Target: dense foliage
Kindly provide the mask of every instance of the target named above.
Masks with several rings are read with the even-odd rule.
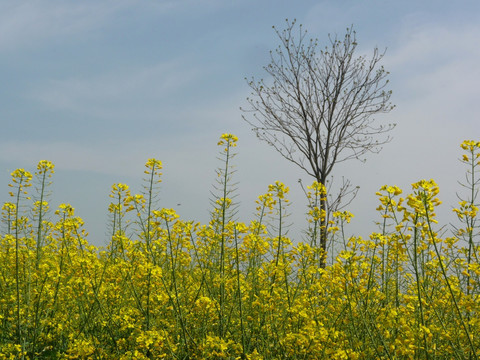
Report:
[[[293,243],[285,235],[284,215],[288,203],[288,188],[278,182],[268,187],[268,192],[258,198],[256,218],[247,224],[236,221],[231,161],[237,138],[225,133],[219,143],[224,161],[218,171],[218,181],[213,192],[211,221],[205,225],[181,220],[173,210],[159,208],[157,198],[162,166],[159,160],[151,159],[146,163],[144,190],[133,196],[126,184],[114,184],[111,193],[111,241],[105,249],[89,245],[82,221],[68,204],[61,205],[53,214],[48,205],[48,186],[55,167],[51,162],[41,160],[34,175],[21,168],[12,173],[11,198],[2,208],[3,231],[0,240],[0,359],[385,359],[475,359],[480,356],[480,274],[476,199],[480,158],[480,142],[466,141],[461,146],[466,152],[462,161],[468,166],[466,187],[470,192],[454,211],[459,218],[459,227],[446,230],[435,221],[438,188],[433,180],[414,183],[411,195],[401,198],[402,190],[394,186],[383,186],[379,193],[380,230],[366,239],[360,237],[344,238],[343,227],[353,216],[348,212],[336,212],[328,225],[329,243],[336,244],[327,255],[327,267],[319,267],[325,255],[319,249],[319,227],[325,214],[319,208],[320,199],[326,195],[323,185],[315,183],[309,188],[308,226],[303,243]]]

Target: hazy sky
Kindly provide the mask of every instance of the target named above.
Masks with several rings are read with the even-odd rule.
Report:
[[[326,44],[327,33],[343,34],[352,23],[357,31],[358,55],[370,55],[375,46],[388,49],[383,63],[390,74],[394,112],[378,116],[378,122],[397,123],[392,140],[381,153],[369,155],[366,163],[349,162],[336,168],[334,176],[347,178],[361,189],[350,209],[356,216],[349,228],[352,233],[365,236],[376,230],[373,221],[378,221],[376,191],[384,184],[397,185],[409,193],[410,184],[424,178],[434,178],[440,186],[440,199],[445,201],[439,214],[447,222],[456,220],[449,210],[457,203],[455,193],[463,191],[456,181],[463,179],[464,169],[458,160],[462,153],[459,144],[465,139],[480,140],[480,118],[478,114],[480,73],[480,1],[444,0],[369,1],[347,0],[313,1],[247,0],[150,0],[16,1],[0,1],[0,169],[1,201],[8,201],[10,174],[16,167],[34,171],[39,159],[49,159],[56,165],[51,206],[68,201],[85,221],[91,243],[99,245],[107,242],[107,209],[111,184],[118,182],[128,183],[134,193],[140,191],[145,161],[154,156],[164,163],[161,206],[175,208],[184,219],[208,222],[210,191],[219,165],[217,141],[222,132],[231,132],[239,137],[236,159],[240,221],[250,221],[256,196],[266,192],[269,184],[279,179],[291,187],[291,234],[297,238],[305,223],[305,200],[297,181],[301,177],[306,185],[312,181],[299,169],[285,160],[266,144],[259,142],[241,117],[239,107],[247,105],[245,100],[250,92],[244,77],[264,77],[262,67],[268,63],[270,53],[279,43],[271,25],[283,28],[287,17],[303,24],[310,34]]]

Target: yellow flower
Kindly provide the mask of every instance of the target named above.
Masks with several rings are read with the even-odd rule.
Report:
[[[347,211],[338,211],[333,213],[333,217],[337,217],[347,222],[348,223],[350,222],[351,218],[355,217],[354,216],[351,212]]]
[[[23,189],[31,186],[30,182],[32,178],[32,174],[24,169],[20,168],[21,169],[17,169],[11,173],[12,179],[13,184],[9,184],[10,187],[14,187],[13,183],[14,184],[19,184],[15,186],[21,193],[26,194],[26,193]]]
[[[469,150],[471,152],[475,151],[475,149],[479,149],[480,147],[480,142],[476,142],[472,140],[464,140],[461,145],[461,148],[465,150]]]
[[[150,169],[154,169],[154,168],[158,169],[162,169],[162,162],[159,160],[153,158],[149,158],[151,159],[148,159],[145,165],[145,167],[149,168]]]
[[[273,196],[278,198],[280,199],[284,199],[284,195],[289,192],[289,187],[287,187],[282,183],[278,181],[276,181],[275,184],[271,185],[269,185],[269,192],[273,193]]]
[[[230,147],[236,147],[237,145],[238,138],[234,135],[233,134],[225,133],[226,134],[222,134],[218,143],[216,144],[220,146],[226,145],[226,146],[224,150],[226,153]]]
[[[47,160],[41,160],[37,165],[37,170],[38,170],[40,174],[45,173],[48,171],[53,174],[54,172],[54,164],[51,162]]]
[[[153,212],[154,216],[159,217],[164,220],[168,222],[170,222],[174,220],[179,218],[179,216],[175,211],[174,209],[161,209],[160,211],[154,210]]]
[[[325,185],[316,181],[314,181],[311,186],[307,186],[307,189],[313,190],[315,195],[318,197],[324,197],[326,194],[326,189]],[[311,197],[311,193],[309,193],[310,196],[308,197]]]

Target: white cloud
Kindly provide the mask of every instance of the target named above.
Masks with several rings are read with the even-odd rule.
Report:
[[[74,2],[29,0],[20,2],[15,1],[3,2],[0,6],[0,50],[36,45],[43,40],[50,38],[67,38],[73,35],[98,28],[112,15],[128,3],[124,1],[97,1],[93,2],[87,1]]]
[[[190,11],[195,7],[202,11],[207,11],[225,6],[225,1],[221,0],[165,0],[140,2],[132,0],[92,0],[72,1],[52,0],[46,1],[34,0],[18,1],[12,0],[0,2],[0,51],[36,46],[42,42],[54,39],[60,39],[70,41],[70,37],[79,35],[84,37],[89,33],[100,29],[110,24],[118,24],[118,17],[124,16],[129,17],[139,13],[150,16],[154,14],[158,16],[176,11]]]
[[[461,128],[460,124],[470,124],[472,118],[477,116],[475,108],[480,92],[477,85],[480,78],[480,48],[473,46],[480,37],[480,25],[469,23],[459,26],[452,24],[432,24],[405,28],[399,37],[401,46],[388,53],[385,59],[386,66],[392,73],[393,82],[395,86],[394,97],[398,96],[402,105],[410,117],[414,116],[427,126],[437,126],[436,132],[447,137],[459,132],[465,132],[468,128]],[[413,120],[417,125],[419,120]]]
[[[30,92],[30,96],[53,110],[67,110],[75,113],[115,120],[127,118],[131,120],[138,116],[139,110],[144,111],[152,110],[158,115],[161,101],[173,95],[181,89],[194,81],[199,74],[195,67],[184,63],[180,58],[172,61],[151,66],[114,69],[110,73],[91,76],[86,78],[72,77],[65,79],[54,79],[36,85]]]
[[[480,57],[480,48],[476,45],[480,32],[480,25],[477,23],[469,23],[461,24],[451,23],[447,24],[425,23],[419,26],[411,26],[407,23],[397,38],[400,46],[391,53],[389,52],[387,56],[389,66],[395,67],[400,66],[415,69],[428,70],[430,65],[441,64],[460,60],[469,62]]]
[[[82,171],[119,176],[128,176],[142,173],[144,165],[148,158],[156,158],[167,164],[171,173],[179,172],[183,174],[190,172],[187,168],[191,168],[193,173],[202,172],[206,164],[210,165],[207,169],[213,173],[217,151],[215,144],[220,134],[214,136],[190,134],[179,137],[156,139],[149,138],[133,140],[126,140],[110,139],[95,143],[84,143],[58,140],[49,142],[12,140],[0,143],[0,162],[15,164],[18,167],[33,168],[42,159],[52,161],[56,167],[66,170]],[[187,181],[195,182],[195,178]]]
[[[43,159],[52,161],[57,167],[67,170],[89,171],[107,174],[115,174],[124,175],[131,171],[132,164],[138,163],[139,148],[138,146],[142,144],[133,144],[130,153],[120,151],[126,144],[122,144],[105,142],[97,145],[81,144],[61,141],[55,142],[33,142],[11,141],[0,144],[0,160],[13,163],[20,166],[31,167],[35,166],[37,162]],[[129,163],[128,170],[124,165]]]

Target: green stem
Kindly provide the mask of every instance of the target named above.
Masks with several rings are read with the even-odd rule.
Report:
[[[242,294],[240,280],[240,276],[239,259],[238,244],[237,229],[235,226],[234,233],[235,243],[236,259],[237,281],[237,288],[239,308],[240,324],[241,328],[242,350],[243,355],[247,355],[245,353],[246,349],[245,342],[245,332],[243,320],[242,298]]]
[[[221,222],[221,231],[220,254],[220,308],[219,331],[219,335],[221,339],[224,335],[224,328],[225,286],[225,233],[226,211],[227,186],[228,178],[229,158],[230,142],[227,142],[225,168],[224,172],[223,187],[222,209]]]
[[[438,260],[441,270],[443,276],[455,307],[457,313],[459,317],[464,331],[468,339],[469,344],[471,351],[471,353],[476,360],[477,358],[476,351],[469,331],[466,325],[461,312],[458,305],[457,300],[454,293],[451,285],[444,265],[441,256],[440,252],[436,243],[436,237],[432,230],[431,225],[430,217],[428,209],[428,201],[426,193],[424,191],[423,201],[425,212],[425,216],[427,221],[428,227],[428,232],[432,241]]]

